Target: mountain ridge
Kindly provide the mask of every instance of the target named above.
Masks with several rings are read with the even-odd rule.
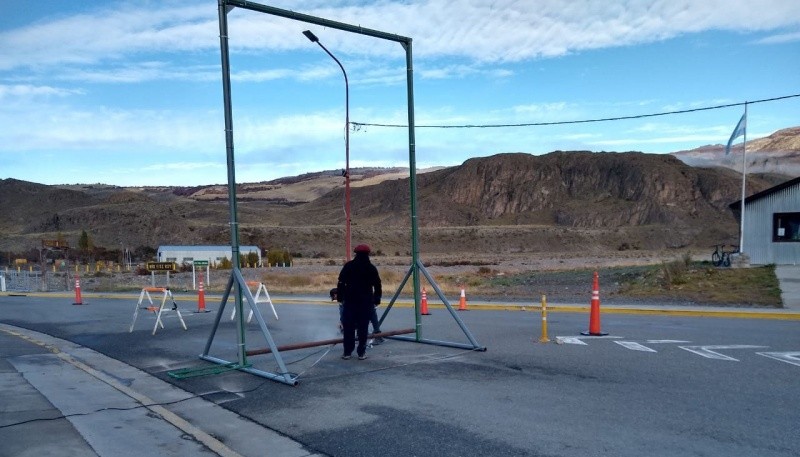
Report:
[[[686,154],[647,154],[639,152],[556,151],[546,154],[507,153],[469,159],[459,166],[421,170],[417,176],[417,207],[420,239],[427,252],[452,253],[468,250],[478,254],[554,252],[576,250],[670,249],[736,241],[738,226],[727,205],[740,199],[741,175],[734,168],[690,166],[684,160]],[[82,230],[87,230],[96,245],[110,249],[167,244],[227,244],[230,240],[227,186],[168,187],[121,187],[103,184],[50,186],[10,179],[0,180],[0,210],[6,217],[0,220],[0,251],[18,251],[41,247],[41,240],[63,236],[75,245]],[[325,256],[337,250],[343,236],[343,178],[340,171],[332,170],[262,182],[237,184],[240,242],[265,247],[284,247],[302,256]],[[407,253],[410,245],[410,193],[407,168],[355,168],[351,170],[351,191],[353,238],[381,246],[384,252]],[[747,143],[755,151],[783,149],[778,170],[791,170],[798,158],[793,148],[800,133],[800,128],[780,130],[775,136]],[[747,194],[753,194],[795,177],[789,174],[748,172]],[[719,158],[719,146],[709,146],[710,154],[709,164]]]

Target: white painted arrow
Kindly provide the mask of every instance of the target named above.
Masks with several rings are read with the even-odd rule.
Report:
[[[795,365],[800,366],[800,352],[758,352],[757,354],[791,364]]]
[[[558,336],[560,337],[556,337],[556,342],[559,344],[570,344],[583,345],[587,345],[587,343],[583,342],[580,338],[576,337],[562,337]]]
[[[679,346],[680,348],[694,353],[707,358],[734,361],[738,361],[738,359],[715,352],[715,350],[738,349],[745,349],[764,348],[768,346],[742,345],[711,345],[709,346]]]
[[[622,336],[614,336],[606,335],[602,336],[556,336],[556,344],[567,344],[586,345],[588,344],[581,340],[610,339],[615,339],[622,338]]]
[[[657,352],[657,351],[641,344],[636,342],[630,341],[616,341],[614,342],[626,348],[633,350],[647,352]]]

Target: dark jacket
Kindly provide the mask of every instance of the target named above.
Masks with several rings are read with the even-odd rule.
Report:
[[[372,308],[381,303],[382,289],[380,277],[377,268],[370,262],[368,254],[357,252],[355,258],[345,264],[339,275],[337,287],[337,298],[347,308],[351,308],[355,311],[371,312]]]

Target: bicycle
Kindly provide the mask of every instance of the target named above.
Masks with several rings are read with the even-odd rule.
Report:
[[[739,252],[737,245],[730,245],[734,249],[730,251],[725,251],[725,244],[718,245],[714,245],[715,249],[711,256],[712,260],[712,264],[717,267],[722,266],[727,267],[731,267],[731,255]]]

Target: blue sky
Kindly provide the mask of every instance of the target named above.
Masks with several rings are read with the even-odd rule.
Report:
[[[301,2],[282,0],[261,3],[413,38],[415,111],[417,125],[506,124],[568,121],[646,114],[772,98],[800,93],[800,2],[793,0],[469,0],[312,0]],[[34,2],[3,2],[0,11],[0,176],[48,184],[89,183],[186,186],[227,182],[217,6],[214,0],[67,1],[41,0]],[[398,44],[235,8],[229,15],[236,181],[251,182],[344,167],[344,81],[338,65],[300,33],[309,28],[344,65],[350,82],[350,120],[363,123],[406,124],[405,54]],[[540,154],[558,150],[670,152],[726,142],[744,109],[736,107],[688,114],[601,123],[509,128],[455,129],[416,129],[417,167],[458,165],[469,158],[513,151]],[[350,134],[351,166],[408,166],[408,139],[405,128],[368,127]],[[748,106],[748,141],[800,123],[800,97]]]

